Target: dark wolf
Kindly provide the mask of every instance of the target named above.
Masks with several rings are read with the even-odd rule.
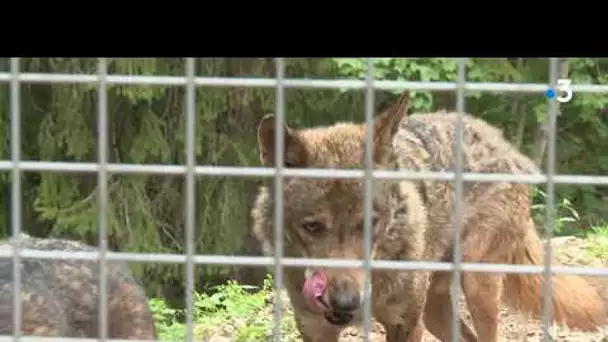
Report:
[[[449,181],[381,181],[375,181],[373,197],[373,259],[451,261],[453,245],[454,191]],[[363,252],[363,208],[364,188],[362,179],[317,179],[286,178],[284,185],[284,236],[285,256],[293,257],[361,259]],[[467,182],[464,186],[464,213],[462,234],[460,239],[463,262],[537,265],[542,263],[541,243],[530,215],[529,185],[520,183]],[[451,341],[450,274],[445,272],[375,270],[372,274],[372,308],[374,317],[385,327],[388,342],[420,342],[425,327],[442,342]],[[373,125],[373,159],[375,169],[435,171],[452,169],[452,153],[456,114],[443,112],[405,116],[409,96],[406,92],[393,106],[376,116]],[[285,268],[285,285],[293,305],[299,329],[305,342],[335,342],[343,326],[360,322],[364,279],[362,269],[319,268],[315,269]],[[476,332],[461,319],[461,341],[496,342],[500,299],[514,309],[539,317],[541,313],[542,274],[508,274],[471,272],[462,274],[461,284]],[[331,126],[298,130],[284,126],[286,167],[344,168],[363,167],[365,124],[341,122]],[[540,172],[536,165],[507,141],[499,129],[465,113],[462,145],[464,171],[485,173],[534,174]],[[559,275],[553,277],[552,317],[555,323],[564,324],[574,329],[591,330],[606,323],[606,308],[596,291],[580,277]],[[252,212],[253,232],[268,255],[273,253],[273,190],[271,185],[261,187]],[[272,167],[275,162],[275,120],[268,114],[258,125],[258,142],[262,163]]]
[[[22,258],[20,271],[22,307],[21,334],[28,335],[50,337],[72,337],[99,338],[99,266],[98,261],[78,260],[55,260]],[[127,265],[123,262],[109,261],[106,268],[107,280],[108,338],[152,340],[156,338],[154,320],[148,306],[147,298],[142,287],[135,281]],[[0,334],[12,334],[13,324],[13,262],[11,258],[0,258]],[[22,233],[18,239],[5,241],[0,245],[0,249],[9,249],[18,244],[23,248],[48,251],[96,251],[97,248],[72,240],[34,238]]]

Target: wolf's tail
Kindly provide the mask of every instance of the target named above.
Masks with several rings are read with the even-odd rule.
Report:
[[[569,275],[557,275],[552,278],[552,316],[555,323],[567,325],[570,329],[577,329],[585,331],[595,331],[597,327],[607,323],[607,312],[605,304],[594,288],[581,277]],[[539,319],[541,312],[543,278],[541,274],[519,274],[511,273],[506,276],[505,288],[505,299],[507,304],[514,308],[531,314]],[[542,264],[541,255],[541,244],[534,228],[527,229],[527,236],[514,251],[512,264],[524,264],[537,265]]]

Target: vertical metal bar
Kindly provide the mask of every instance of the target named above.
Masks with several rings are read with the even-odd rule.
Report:
[[[281,291],[283,287],[283,268],[282,264],[283,254],[284,215],[283,208],[283,180],[284,158],[284,143],[285,139],[284,132],[285,113],[284,102],[284,85],[283,85],[285,65],[283,57],[275,59],[277,85],[276,89],[275,108],[276,115],[275,124],[275,158],[274,197],[274,223],[275,245],[275,268],[274,291],[274,300],[275,322],[273,340],[277,342],[281,342],[281,328],[282,308]]]
[[[196,105],[195,65],[195,58],[186,58],[186,76],[187,80],[186,91],[186,118],[185,122],[186,126],[186,165],[187,169],[186,178],[185,219],[186,239],[185,244],[186,254],[186,330],[187,328],[185,341],[193,341],[194,317],[194,264],[193,257],[195,252],[194,247],[195,236],[194,232],[196,216],[195,215],[195,147]]]
[[[104,58],[98,58],[98,82],[97,86],[98,100],[98,161],[99,165],[98,178],[98,218],[99,240],[99,253],[100,251],[99,265],[100,269],[99,274],[99,338],[101,342],[107,340],[108,330],[107,306],[108,302],[107,277],[106,256],[108,246],[108,234],[107,230],[108,220],[107,216],[108,190],[107,181],[108,147],[107,86],[107,60]]]
[[[547,192],[546,205],[547,205],[545,231],[545,243],[543,285],[542,318],[541,323],[541,327],[543,335],[543,341],[547,342],[551,340],[549,336],[549,328],[551,324],[552,306],[552,280],[551,267],[553,254],[551,240],[553,233],[555,221],[555,214],[554,193],[555,189],[553,177],[556,171],[555,161],[556,147],[556,120],[558,107],[558,103],[554,98],[548,101],[548,128],[547,163],[546,167],[547,185],[546,194]],[[549,75],[551,88],[554,89],[559,75],[559,62],[558,58],[550,58]]]
[[[11,137],[11,112],[12,104],[10,100],[11,89],[10,85],[7,85],[5,97],[2,97],[9,100],[5,102],[5,110],[3,119],[4,129],[3,154],[2,158],[6,160],[11,159],[10,141]],[[8,237],[12,235],[11,204],[11,185],[8,180],[3,187],[3,200],[5,216],[5,231]],[[11,58],[2,58],[2,72],[10,72]]]
[[[365,274],[363,320],[364,341],[370,341],[370,333],[372,329],[372,325],[371,320],[372,316],[371,295],[372,291],[371,266],[370,262],[372,247],[372,206],[374,181],[372,174],[374,164],[373,153],[373,132],[374,98],[375,95],[373,69],[374,58],[367,58],[366,61],[367,66],[365,96],[365,154],[364,167],[365,171],[364,186],[364,252],[364,268]]]
[[[10,88],[11,118],[11,160],[13,164],[11,182],[12,180],[11,199],[12,236],[17,241],[20,234],[22,221],[21,212],[21,197],[22,189],[20,164],[21,158],[21,133],[20,129],[21,115],[21,109],[20,82],[18,78],[20,71],[20,58],[11,58],[10,63],[10,71],[11,75]],[[13,335],[16,342],[21,336],[21,318],[22,314],[21,299],[21,258],[19,254],[21,247],[17,242],[12,250],[14,251],[13,262]]]
[[[456,104],[457,118],[455,124],[453,143],[453,169],[455,173],[453,203],[454,201],[454,215],[453,219],[454,231],[454,237],[453,260],[454,268],[452,274],[451,293],[453,318],[451,323],[452,341],[456,342],[460,341],[460,327],[459,314],[460,292],[461,258],[460,237],[463,224],[463,179],[462,175],[463,171],[462,143],[463,139],[463,118],[465,110],[466,61],[467,63],[467,58],[457,58],[457,75]]]

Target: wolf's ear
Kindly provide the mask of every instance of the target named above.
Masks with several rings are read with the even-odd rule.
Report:
[[[400,124],[406,113],[410,98],[410,94],[409,91],[405,91],[394,104],[376,117],[373,124],[374,154],[374,160],[379,163],[383,162],[392,149],[392,145],[393,139],[398,130]]]
[[[276,143],[275,126],[275,118],[273,114],[266,114],[261,120],[258,127],[258,144],[261,162],[266,166],[274,166],[275,162],[275,147]],[[284,129],[285,146],[284,149],[284,163],[286,167],[305,167],[307,160],[307,151],[297,132],[285,124]]]

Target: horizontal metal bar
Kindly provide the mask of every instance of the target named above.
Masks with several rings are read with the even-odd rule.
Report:
[[[21,161],[18,165],[6,160],[0,160],[0,171],[8,171],[16,168],[24,171],[37,172],[83,172],[92,173],[99,171],[99,165],[95,163],[61,162]],[[195,174],[202,176],[264,177],[272,177],[276,174],[273,167],[198,166],[195,169]],[[112,173],[138,174],[186,175],[186,167],[182,165],[140,164],[107,164],[107,170]],[[469,182],[473,181],[480,182],[503,182],[536,184],[545,183],[547,178],[544,174],[514,174],[492,173],[463,173],[463,179]],[[372,174],[375,179],[410,180],[444,180],[449,181],[455,179],[455,173],[446,171],[442,172],[430,172],[398,170],[375,170]],[[364,170],[340,169],[294,169],[283,170],[284,177],[329,178],[341,178],[348,179],[364,177]],[[600,175],[573,175],[564,174],[554,176],[555,183],[564,184],[577,184],[608,185],[608,176]]]
[[[258,266],[272,266],[276,263],[273,257],[234,256],[229,255],[194,255],[193,259],[195,264]],[[416,270],[447,271],[453,270],[453,264],[448,262],[410,261],[370,260],[371,268],[375,269],[411,271]],[[524,273],[529,274],[545,272],[544,265],[493,264],[475,263],[462,263],[461,271],[500,273]],[[186,263],[186,255],[182,254],[146,253],[128,253],[108,252],[105,260],[112,261],[174,263]],[[361,259],[325,259],[285,258],[280,261],[283,266],[302,267],[355,268],[362,268],[365,261]],[[30,258],[54,260],[98,260],[100,252],[66,251],[45,251],[29,249],[22,249],[17,253],[23,258]],[[585,275],[592,276],[608,276],[608,268],[602,267],[552,266],[552,273]],[[0,258],[12,257],[14,253],[10,248],[2,248],[0,252]]]
[[[141,85],[164,86],[182,86],[186,84],[186,77],[178,76],[147,76],[119,75],[107,75],[107,83],[111,85]],[[277,79],[267,78],[241,78],[219,77],[196,77],[194,83],[198,86],[233,87],[249,87],[272,88],[277,86]],[[484,82],[467,82],[464,90],[471,91],[542,93],[547,90],[548,85],[539,83],[506,83]],[[60,74],[38,73],[21,73],[18,77],[19,81],[26,83],[77,83],[92,84],[98,82],[98,76],[93,74]],[[361,80],[286,79],[281,82],[283,86],[291,88],[347,89],[365,89],[365,81]],[[374,89],[395,90],[403,89],[435,91],[456,91],[456,82],[419,82],[378,80],[374,82]],[[573,84],[571,87],[573,92],[598,93],[608,93],[608,85],[590,84]],[[10,73],[0,73],[0,82],[9,82],[11,78]]]

